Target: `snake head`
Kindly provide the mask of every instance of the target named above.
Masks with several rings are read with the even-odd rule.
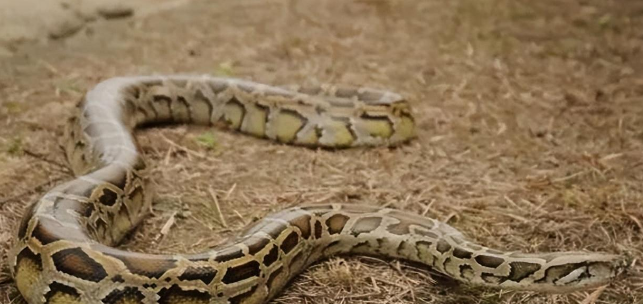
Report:
[[[630,256],[624,255],[592,254],[582,253],[572,253],[555,259],[546,267],[543,278],[535,282],[543,285],[543,291],[549,289],[554,292],[559,293],[568,292],[606,285],[624,276],[633,264],[634,261]]]

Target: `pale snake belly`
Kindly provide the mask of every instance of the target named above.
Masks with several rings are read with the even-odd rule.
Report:
[[[289,144],[331,148],[370,145],[398,145],[414,137],[414,122],[408,103],[398,94],[374,89],[327,86],[281,88],[241,80],[200,76],[112,77],[88,92],[68,124],[64,145],[68,159],[77,178],[52,189],[26,211],[10,254],[10,268],[20,293],[30,304],[49,303],[121,304],[130,303],[264,303],[276,295],[293,277],[315,261],[338,254],[361,254],[419,262],[462,282],[497,288],[554,292],[565,292],[607,284],[623,273],[630,263],[625,256],[586,252],[565,252],[534,254],[498,251],[474,243],[447,224],[428,218],[396,210],[366,206],[334,204],[294,207],[266,216],[223,245],[203,253],[160,255],[123,251],[113,247],[140,222],[150,208],[152,197],[147,168],[131,134],[136,126],[159,123],[223,124],[235,130]]]

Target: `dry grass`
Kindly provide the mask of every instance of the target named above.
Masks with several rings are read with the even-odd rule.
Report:
[[[194,2],[191,6],[142,19],[95,25],[73,38],[46,46],[24,46],[15,57],[0,62],[0,262],[0,303],[21,303],[5,266],[4,253],[23,208],[55,184],[70,177],[56,143],[62,121],[81,94],[100,80],[116,75],[177,72],[224,74],[277,84],[316,81],[376,86],[401,92],[412,101],[418,123],[419,139],[399,149],[386,148],[321,151],[290,147],[206,128],[182,126],[141,131],[138,137],[153,166],[158,195],[154,213],[123,247],[150,252],[194,252],[214,245],[252,220],[283,207],[312,202],[341,202],[391,206],[445,220],[480,242],[502,249],[536,251],[581,249],[629,253],[639,260],[643,257],[642,159],[643,119],[643,5],[636,1],[419,0],[415,1],[251,1]],[[295,280],[274,303],[643,303],[643,268],[639,262],[629,278],[603,290],[557,295],[507,292],[463,286],[415,265],[369,258],[339,258],[316,265]],[[213,206],[218,201],[220,213]]]

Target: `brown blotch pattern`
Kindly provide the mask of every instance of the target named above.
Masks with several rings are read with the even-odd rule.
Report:
[[[190,304],[208,304],[211,297],[209,293],[197,291],[198,290],[185,290],[181,289],[178,285],[173,285],[169,288],[162,288],[158,293],[159,297],[158,304],[192,303]]]
[[[279,251],[277,247],[273,245],[269,252],[263,258],[263,263],[265,266],[269,266],[273,264],[279,257]]]
[[[204,284],[209,285],[217,274],[217,270],[211,267],[207,266],[202,267],[189,267],[185,269],[185,270],[178,278],[183,281],[186,280],[201,280]]]
[[[260,264],[256,261],[253,260],[246,263],[236,266],[228,268],[223,278],[222,279],[222,283],[229,284],[237,282],[253,277],[258,277],[260,274]]]
[[[116,289],[111,292],[101,301],[105,304],[120,304],[137,303],[141,303],[145,297],[137,288],[133,287],[126,287],[122,289]]]
[[[307,239],[310,237],[311,233],[311,224],[310,226],[311,216],[309,215],[302,215],[290,221],[290,225],[291,224],[299,229],[302,238]]]
[[[472,257],[472,253],[461,248],[456,247],[453,251],[453,255],[458,258],[463,259],[469,259]]]
[[[479,255],[475,257],[475,261],[482,266],[492,268],[496,268],[502,264],[505,260],[505,259],[497,257],[486,255]]]
[[[115,192],[107,188],[103,188],[102,190],[102,194],[99,198],[99,202],[104,205],[108,206],[112,206],[116,203],[118,198],[118,194]]]
[[[314,235],[315,239],[317,239],[321,238],[322,234],[322,225],[320,221],[315,221],[314,226]]]
[[[443,254],[449,251],[452,247],[449,243],[444,240],[440,239],[442,240],[439,240],[436,246],[436,250],[442,254]]]
[[[107,273],[100,263],[97,262],[90,257],[80,248],[71,248],[67,249],[61,250],[52,255],[55,267],[59,271],[81,279],[94,282],[98,282],[107,277]]]
[[[280,244],[280,249],[286,254],[288,254],[299,242],[299,238],[296,232],[292,231],[283,241],[281,245]]]
[[[349,217],[342,214],[335,214],[327,219],[326,222],[326,226],[328,227],[328,231],[331,235],[340,233],[344,229],[345,225],[349,219]]]
[[[514,281],[519,282],[525,278],[533,274],[541,268],[541,265],[533,263],[525,262],[512,262],[509,264],[511,270],[508,279]]]
[[[351,233],[356,236],[357,236],[362,233],[367,233],[372,231],[378,228],[382,222],[382,218],[380,217],[365,217],[357,220],[351,229]]]

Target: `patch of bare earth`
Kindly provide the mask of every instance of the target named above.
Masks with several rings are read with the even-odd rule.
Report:
[[[163,73],[207,73],[245,78],[273,84],[323,82],[374,86],[398,91],[412,101],[418,126],[418,139],[398,149],[377,148],[330,151],[291,147],[205,127],[180,126],[138,132],[141,146],[153,166],[157,193],[154,212],[122,247],[149,252],[196,252],[217,244],[248,223],[272,211],[299,204],[317,202],[357,203],[393,207],[444,220],[479,242],[500,249],[532,252],[574,250],[626,252],[640,261],[643,256],[643,170],[642,166],[643,112],[643,6],[639,1],[471,0],[366,1],[248,1],[202,1],[151,16],[90,25],[72,37],[42,46],[22,46],[0,62],[0,303],[21,303],[6,266],[6,250],[24,207],[60,181],[72,179],[57,143],[63,122],[83,93],[101,80],[117,75]],[[643,267],[637,262],[628,278],[600,290],[559,295],[501,291],[461,285],[418,266],[390,260],[345,257],[317,264],[293,281],[274,303],[643,303]],[[215,212],[215,201],[223,212]]]

